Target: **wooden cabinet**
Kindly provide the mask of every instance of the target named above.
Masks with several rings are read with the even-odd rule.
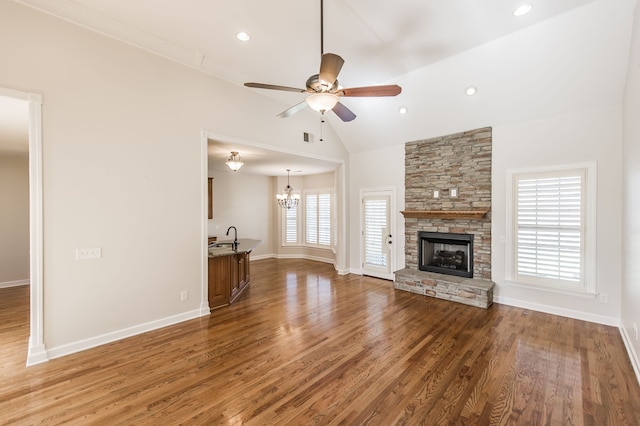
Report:
[[[211,310],[233,303],[242,293],[246,289],[250,282],[250,252],[244,252],[221,256],[208,258],[208,279],[209,305]]]
[[[231,267],[232,263],[230,259],[234,256],[222,256],[220,257],[213,257],[208,259],[208,296],[210,309],[213,309],[228,305],[230,300],[230,293]]]
[[[232,272],[233,278],[231,284],[231,292],[230,299],[232,303],[245,289],[249,282],[249,253],[239,253],[233,256],[236,266]]]

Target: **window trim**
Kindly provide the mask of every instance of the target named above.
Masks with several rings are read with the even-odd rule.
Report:
[[[562,165],[519,169],[508,169],[506,179],[506,216],[505,283],[513,286],[579,296],[592,297],[597,294],[596,243],[597,230],[596,225],[596,216],[597,162],[587,162]],[[574,170],[578,170],[584,175],[583,192],[584,196],[582,224],[583,256],[581,260],[583,265],[583,276],[579,286],[563,285],[552,280],[530,278],[532,279],[522,279],[517,276],[515,267],[516,257],[515,251],[516,247],[517,223],[516,217],[517,209],[515,194],[515,183],[518,176],[529,175],[561,174]]]
[[[300,203],[293,209],[296,213],[296,242],[287,242],[287,217],[286,213],[288,210],[278,206],[280,210],[281,220],[281,247],[298,247],[302,246],[301,239],[301,219],[302,215],[299,210],[302,209],[302,204]],[[300,195],[298,190],[293,192]]]

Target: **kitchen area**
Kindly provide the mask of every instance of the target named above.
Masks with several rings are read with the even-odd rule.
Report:
[[[226,306],[234,303],[250,284],[250,254],[261,242],[260,240],[237,237],[237,230],[236,226],[230,226],[227,230],[226,236],[233,230],[234,234],[233,240],[218,241],[217,238],[209,238],[208,249],[208,292],[209,306],[211,310]]]
[[[276,197],[289,182],[300,196],[307,190],[336,187],[334,170],[338,165],[333,162],[266,150],[262,148],[234,144],[208,139],[207,192],[208,212],[205,230],[207,239],[206,267],[209,307],[212,311],[234,303],[244,294],[250,283],[250,262],[255,260],[285,257],[309,258],[330,263],[335,263],[335,253],[331,250],[307,247],[302,244],[282,244],[282,209],[276,201]],[[238,152],[244,164],[234,172],[226,163],[232,153]],[[289,181],[286,170],[294,164],[298,167],[292,172]],[[300,209],[300,221],[303,216]]]

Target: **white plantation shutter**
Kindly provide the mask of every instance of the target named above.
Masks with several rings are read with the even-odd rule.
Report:
[[[284,240],[285,244],[298,244],[298,234],[297,230],[298,216],[298,207],[284,210],[284,219],[285,223]]]
[[[318,244],[329,246],[331,245],[331,194],[327,193],[320,193],[318,196]]]
[[[384,239],[388,233],[387,214],[387,199],[378,199],[368,198],[364,200],[364,213],[365,217],[364,226],[364,255],[365,263],[383,267],[387,267],[387,252],[383,250],[384,244]]]
[[[332,238],[332,197],[330,192],[309,192],[305,194],[305,242],[309,245],[330,246]]]
[[[306,232],[305,232],[307,244],[318,244],[318,200],[316,194],[307,194],[305,199],[306,213]]]
[[[548,284],[559,286],[576,288],[583,287],[584,273],[584,187],[585,175],[583,170],[569,170],[558,172],[538,173],[534,175],[514,175],[515,228],[515,277],[525,282]]]

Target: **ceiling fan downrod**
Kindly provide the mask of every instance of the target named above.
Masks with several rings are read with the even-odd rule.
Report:
[[[321,38],[320,42],[321,46],[321,57],[324,53],[323,40],[324,39],[323,34],[324,33],[323,28],[324,28],[323,21],[323,0],[320,0],[320,4],[321,8],[320,13],[320,32]]]

